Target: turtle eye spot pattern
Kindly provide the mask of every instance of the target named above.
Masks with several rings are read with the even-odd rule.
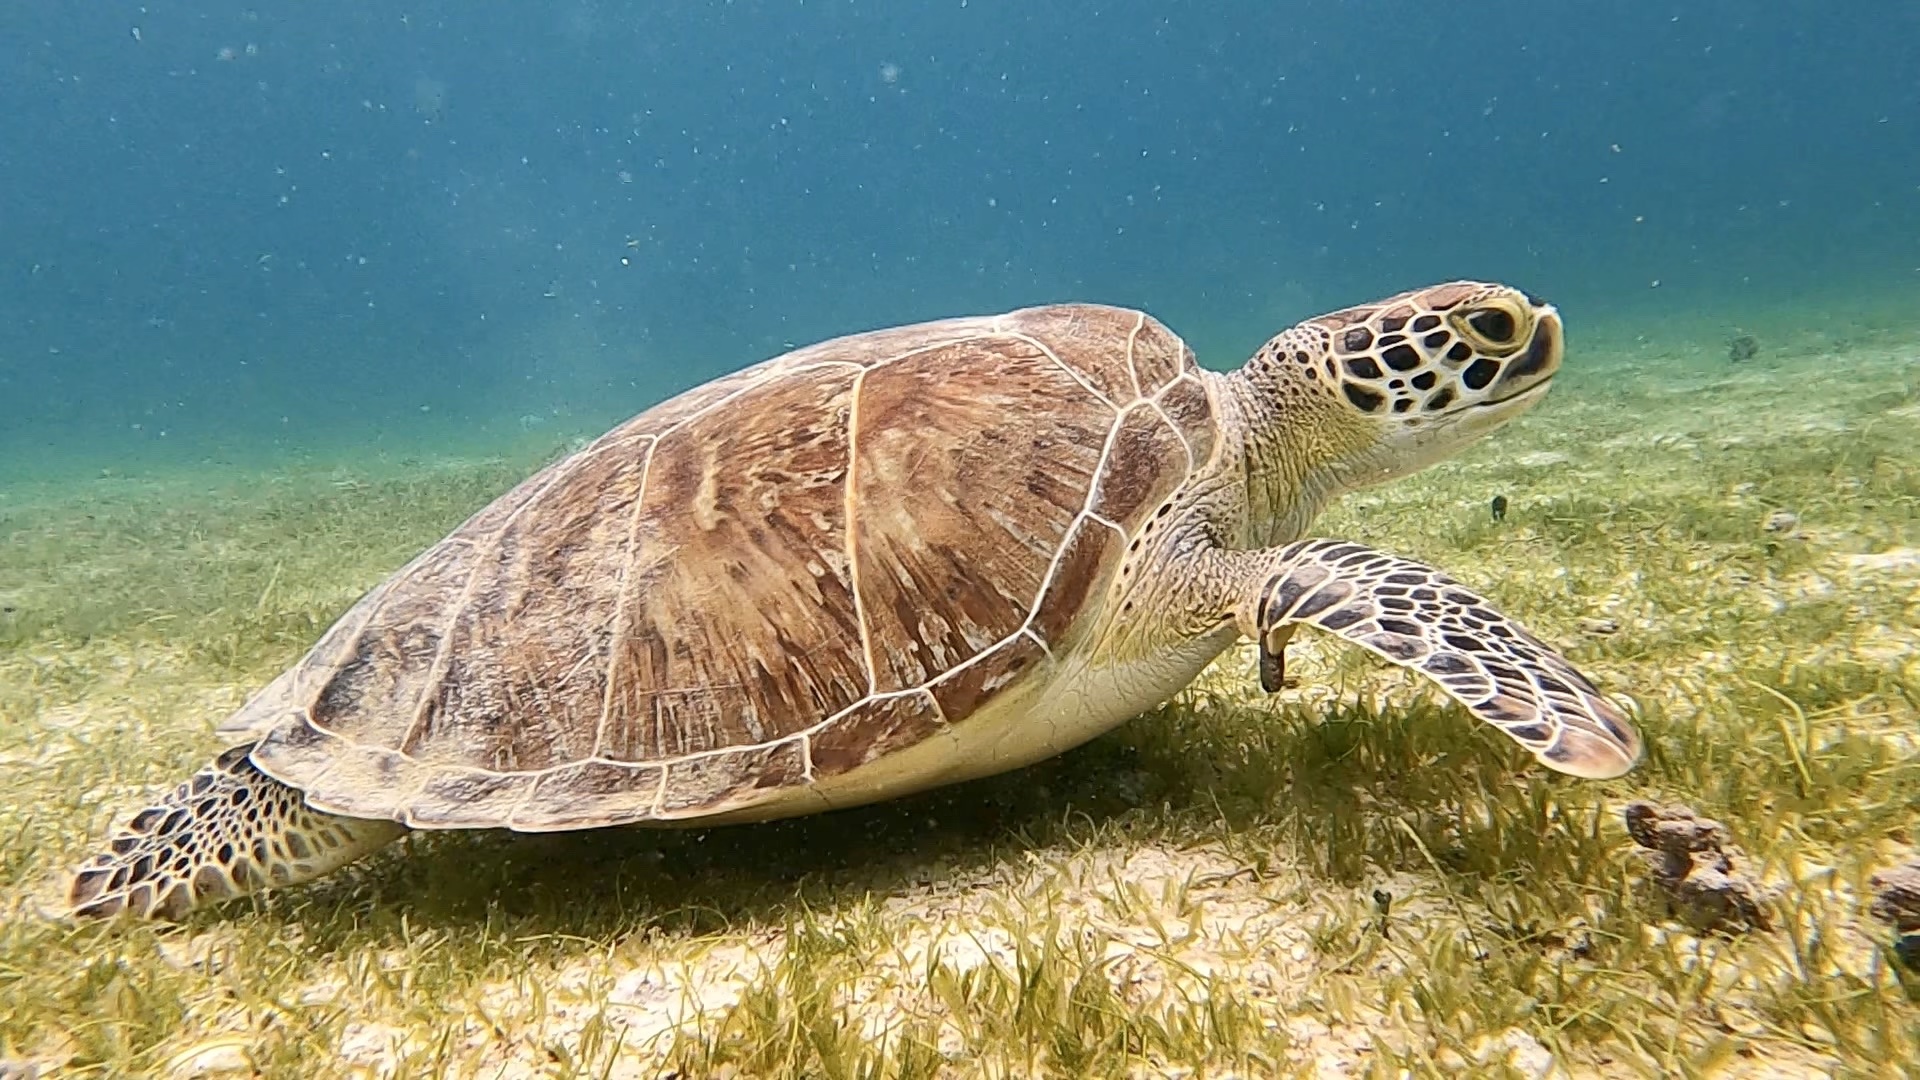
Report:
[[[1372,413],[1378,411],[1385,402],[1385,397],[1378,393],[1364,388],[1352,382],[1342,382],[1342,390],[1348,400],[1357,408],[1364,412]]]
[[[1380,355],[1388,367],[1397,372],[1405,372],[1414,370],[1422,365],[1422,357],[1411,345],[1400,343],[1389,348]]]
[[[1377,363],[1371,357],[1359,357],[1345,361],[1345,365],[1349,373],[1358,378],[1373,380],[1381,378],[1383,373]]]
[[[1502,345],[1511,343],[1517,328],[1515,321],[1510,313],[1499,309],[1490,309],[1474,313],[1468,317],[1469,324],[1491,342]]]

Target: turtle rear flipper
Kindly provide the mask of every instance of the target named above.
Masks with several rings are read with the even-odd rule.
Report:
[[[1592,779],[1616,778],[1632,769],[1641,756],[1642,742],[1627,716],[1561,655],[1469,589],[1429,566],[1351,542],[1316,538],[1264,552],[1232,553],[1250,584],[1235,615],[1243,632],[1261,644],[1263,672],[1283,670],[1277,654],[1297,624],[1305,623],[1337,635],[1399,665],[1424,674],[1477,717],[1502,731],[1555,771]]]
[[[76,869],[68,894],[72,914],[86,919],[128,913],[141,918],[178,918],[202,904],[250,893],[264,887],[295,884],[316,878],[368,854],[405,831],[393,822],[340,817],[311,810],[301,792],[261,772],[250,760],[251,743],[230,748],[156,804],[139,812],[113,836],[107,847]]]

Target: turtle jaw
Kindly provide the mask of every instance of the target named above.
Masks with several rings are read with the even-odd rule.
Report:
[[[1525,401],[1520,411],[1531,407],[1543,398],[1564,359],[1564,330],[1556,309],[1550,305],[1538,304],[1535,313],[1536,324],[1525,349],[1510,360],[1490,390],[1489,398],[1480,407],[1497,406]]]

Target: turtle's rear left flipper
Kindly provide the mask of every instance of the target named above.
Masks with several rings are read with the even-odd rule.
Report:
[[[1626,715],[1563,657],[1469,589],[1429,566],[1350,542],[1319,539],[1240,557],[1260,560],[1255,588],[1236,615],[1242,631],[1262,644],[1262,672],[1281,670],[1276,654],[1297,624],[1305,623],[1352,641],[1395,663],[1423,673],[1482,720],[1502,730],[1553,770],[1587,778],[1612,778],[1628,772],[1641,757],[1641,740]]]
[[[349,863],[397,837],[404,829],[393,822],[346,818],[315,811],[306,805],[302,793],[262,773],[249,759],[252,743],[227,750],[159,802],[139,812],[113,836],[107,848],[75,870],[68,897],[73,915],[86,918],[129,913],[142,918],[179,918],[195,907],[262,888],[306,881]]]

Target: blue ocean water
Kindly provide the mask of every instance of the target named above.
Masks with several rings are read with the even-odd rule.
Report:
[[[833,333],[1068,298],[1144,305],[1185,334],[1210,366],[1228,367],[1293,319],[1435,279],[1489,275],[1552,297],[1578,325],[1700,305],[1764,308],[1853,292],[1920,296],[1920,6],[1908,0],[1667,0],[1655,2],[1417,4],[1396,0],[1195,3],[1178,0],[747,0],[705,3],[238,3],[15,0],[0,12],[0,452],[8,466],[349,447],[550,424],[593,430],[699,380]]]

